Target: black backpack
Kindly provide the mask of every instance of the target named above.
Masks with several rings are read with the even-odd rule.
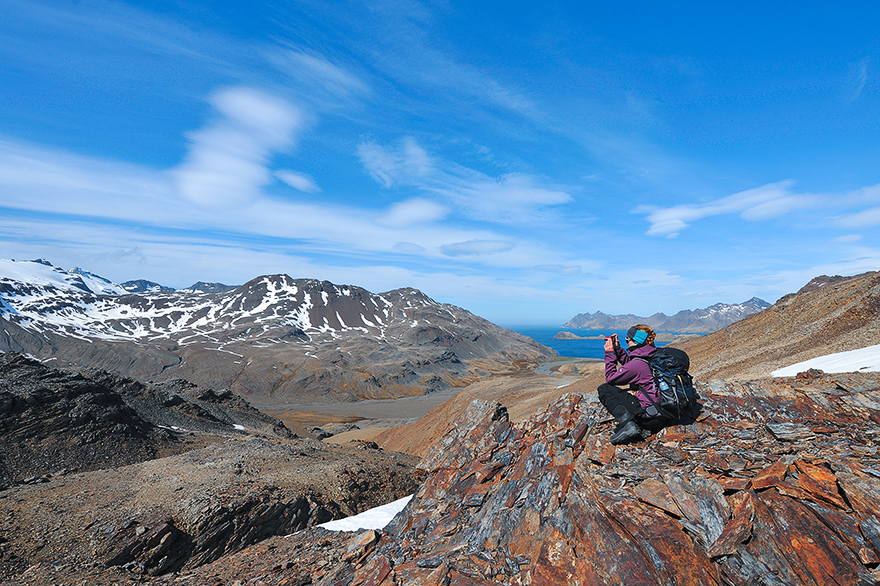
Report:
[[[646,409],[646,416],[651,418],[672,419],[679,419],[686,415],[695,407],[698,395],[693,385],[693,378],[688,374],[689,362],[689,356],[680,349],[668,347],[661,347],[656,350],[650,360],[639,358],[649,364],[654,380],[654,387],[658,391],[659,401]]]

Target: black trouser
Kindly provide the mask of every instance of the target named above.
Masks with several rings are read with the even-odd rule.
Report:
[[[636,418],[642,412],[642,408],[637,398],[629,392],[608,383],[604,383],[597,388],[599,400],[609,413],[620,423]]]

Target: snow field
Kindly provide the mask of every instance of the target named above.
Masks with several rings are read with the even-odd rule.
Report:
[[[864,348],[836,353],[822,356],[781,368],[772,372],[770,376],[779,377],[794,376],[811,368],[818,369],[828,373],[859,372],[880,372],[880,344]]]

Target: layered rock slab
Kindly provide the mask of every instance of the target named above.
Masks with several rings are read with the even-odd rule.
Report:
[[[617,448],[606,441],[612,424],[590,396],[569,394],[524,423],[513,426],[501,404],[476,401],[419,465],[430,474],[405,510],[388,526],[374,553],[360,561],[341,562],[319,584],[694,584],[874,584],[880,582],[880,458],[876,447],[880,436],[880,376],[852,374],[818,378],[702,385],[702,410],[692,422],[667,428],[645,442]],[[801,426],[810,434],[778,435],[770,431],[784,423]]]

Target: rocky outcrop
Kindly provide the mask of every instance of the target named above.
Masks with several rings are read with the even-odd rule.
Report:
[[[187,573],[214,560],[223,560],[241,549],[271,537],[287,535],[333,519],[349,516],[413,493],[424,476],[413,469],[418,459],[365,446],[333,446],[306,439],[231,438],[201,449],[118,468],[52,477],[50,482],[14,486],[0,493],[0,584],[8,577],[13,584],[85,583],[92,585],[144,582],[147,577],[178,571]]]
[[[630,314],[622,315],[610,315],[600,312],[579,314],[566,323],[563,327],[598,329],[625,330],[636,324],[646,324],[656,331],[683,333],[711,333],[768,307],[769,303],[755,297],[745,302],[737,304],[718,303],[703,309],[691,310],[683,310],[671,316],[659,312],[646,318]]]
[[[0,354],[0,487],[14,483],[44,479],[49,475],[122,466],[155,458],[159,454],[179,453],[200,446],[199,435],[215,438],[260,434],[270,437],[289,437],[293,435],[280,422],[261,413],[228,391],[219,393],[178,380],[152,386],[102,371],[67,372],[49,368],[36,361],[14,353]]]
[[[405,510],[387,527],[375,551],[360,561],[344,561],[317,582],[322,585],[511,584],[751,584],[806,585],[878,583],[880,558],[880,375],[853,374],[772,381],[701,384],[701,409],[689,423],[668,427],[644,442],[618,448],[607,443],[612,424],[600,407],[581,394],[567,395],[522,425],[511,424],[502,405],[476,401],[419,465],[430,474]]]

